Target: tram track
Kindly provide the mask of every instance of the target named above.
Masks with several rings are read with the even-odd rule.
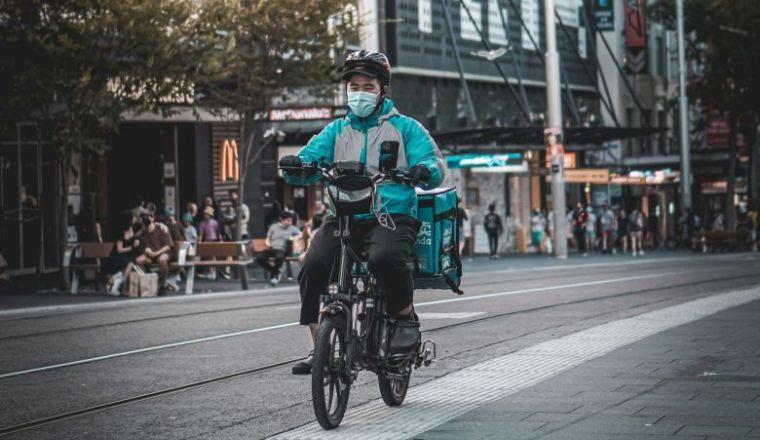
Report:
[[[49,330],[10,336],[0,336],[0,342],[51,335],[58,335],[71,332],[94,330],[141,323],[172,319],[241,311],[292,306],[301,304],[299,300],[246,306],[230,307],[199,311],[147,317],[143,318],[66,328]],[[469,289],[504,284],[504,280],[477,282],[463,286],[464,289]],[[77,312],[61,314],[40,316],[12,318],[1,322],[50,318],[77,314]],[[508,283],[518,283],[536,280],[533,276],[510,278]],[[568,278],[565,273],[541,277],[543,281],[548,281],[561,278]],[[498,274],[499,270],[492,272],[484,272],[484,276]],[[621,264],[621,268],[629,268],[626,266]],[[601,267],[597,269],[605,269],[608,267]],[[78,313],[92,313],[91,311]],[[574,266],[567,269],[575,269]],[[479,272],[471,272],[475,275]]]
[[[294,364],[302,358],[296,358],[260,367],[244,370],[129,397],[36,419],[0,428],[0,437],[75,418],[172,395],[181,392],[195,389],[205,386],[247,376],[257,375]],[[561,302],[506,312],[435,327],[424,331],[423,335],[480,323],[485,321],[572,305],[590,303],[639,294],[672,289],[680,289],[692,286],[718,282],[755,279],[754,280],[722,288],[733,290],[751,285],[757,285],[760,274],[724,277],[628,291],[614,294]],[[626,308],[609,311],[585,317],[584,321],[616,312],[649,306],[694,295],[692,291],[688,291],[684,294],[636,304]],[[527,336],[531,334],[563,326],[563,324],[539,328],[531,332],[499,341],[499,343]],[[491,343],[448,354],[447,358],[475,350],[481,350],[497,343]]]

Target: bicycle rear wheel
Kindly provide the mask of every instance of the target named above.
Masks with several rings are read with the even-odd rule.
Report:
[[[345,340],[346,325],[345,318],[338,316],[330,316],[323,319],[320,325],[315,346],[314,360],[312,366],[312,392],[314,411],[319,424],[326,429],[332,429],[339,426],[346,411],[350,389],[350,384],[347,380],[350,373],[350,366],[346,364],[347,354],[347,348]]]
[[[411,375],[411,368],[407,367],[399,377],[395,375],[389,377],[383,374],[378,374],[378,383],[382,399],[387,405],[392,407],[399,406],[403,403],[408,389]]]

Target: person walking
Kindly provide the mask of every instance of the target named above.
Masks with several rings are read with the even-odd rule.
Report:
[[[542,252],[542,246],[544,230],[546,229],[546,219],[538,208],[535,208],[533,214],[531,218],[531,244],[537,248],[539,252]]]
[[[587,209],[586,228],[585,232],[586,236],[586,246],[587,250],[594,251],[596,250],[597,232],[596,228],[597,224],[597,217],[594,212],[593,208]]]
[[[644,219],[643,215],[639,209],[634,209],[630,216],[629,221],[628,228],[631,244],[632,256],[637,256],[637,251],[640,256],[644,256],[642,238],[644,226]]]
[[[577,244],[578,252],[582,254],[583,258],[587,256],[586,239],[586,230],[588,218],[587,212],[582,203],[578,202],[573,213],[573,234]]]
[[[498,259],[498,243],[500,235],[503,233],[503,226],[501,217],[494,212],[496,208],[494,204],[489,204],[488,209],[489,213],[484,216],[484,227],[488,237],[490,254],[489,259]]]
[[[615,249],[613,241],[613,236],[615,229],[615,216],[606,203],[602,207],[602,211],[600,217],[601,230],[602,250],[602,254],[615,253]]]
[[[460,246],[460,257],[466,254],[471,261],[470,253],[471,253],[470,247],[471,249],[472,235],[473,234],[472,227],[472,216],[471,211],[466,205],[464,208],[465,217],[462,223],[462,240]]]
[[[621,243],[621,249],[623,254],[626,254],[628,249],[629,225],[629,219],[625,209],[621,207],[620,211],[617,217],[617,235]]]

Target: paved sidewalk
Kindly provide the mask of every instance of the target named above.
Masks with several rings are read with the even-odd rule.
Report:
[[[413,438],[420,440],[537,439],[565,440],[614,439],[760,439],[760,305],[760,301],[754,301],[663,332],[626,346],[531,387],[481,407]]]

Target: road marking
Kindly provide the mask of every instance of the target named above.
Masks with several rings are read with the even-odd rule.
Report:
[[[43,316],[52,316],[56,312],[85,312],[130,307],[135,307],[147,304],[180,301],[185,302],[198,300],[221,299],[234,297],[247,296],[253,294],[282,293],[297,290],[297,285],[267,288],[221,292],[198,293],[191,295],[181,295],[165,297],[147,298],[136,300],[117,300],[101,302],[93,302],[81,304],[71,304],[10,309],[6,310],[0,310],[0,318],[31,318]],[[666,258],[646,258],[638,260],[575,264],[558,264],[546,266],[525,268],[513,268],[497,270],[478,271],[472,270],[467,272],[465,281],[475,275],[498,274],[520,272],[536,272],[554,270],[593,268],[648,264],[652,263],[709,260],[750,260],[757,259],[754,254],[744,254]]]
[[[207,299],[221,299],[256,294],[279,293],[297,290],[298,285],[281,287],[221,292],[198,293],[190,295],[182,295],[163,297],[132,299],[119,299],[101,302],[92,302],[80,304],[73,304],[42,306],[22,308],[4,310],[0,310],[0,317],[8,318],[45,316],[52,313],[72,311],[77,312],[84,312],[120,308],[135,307],[153,303],[176,302],[184,302]]]
[[[653,264],[658,264],[664,262],[681,262],[692,261],[715,260],[733,260],[746,261],[758,259],[758,254],[750,253],[741,253],[737,254],[704,256],[700,254],[695,256],[668,258],[648,258],[644,257],[640,259],[630,260],[590,263],[586,263],[574,264],[570,263],[536,267],[530,267],[526,268],[516,267],[504,269],[477,271],[468,271],[467,274],[476,274],[480,275],[522,272],[539,272],[549,270],[566,270],[590,268],[599,268],[621,266],[627,266]]]
[[[200,343],[257,333],[297,326],[298,322],[289,323],[241,331],[166,344],[95,357],[69,362],[45,366],[19,371],[0,374],[0,379],[2,379],[34,373],[58,369],[137,354]],[[415,304],[416,308],[434,305],[465,301],[471,301],[488,298],[545,291],[562,290],[575,287],[595,286],[637,280],[658,278],[685,273],[686,272],[667,272],[663,273],[577,283],[508,291],[472,296],[465,296],[443,300],[423,302]]]
[[[118,353],[85,359],[59,364],[40,367],[31,369],[8,373],[0,374],[0,379],[8,378],[22,375],[45,371],[73,366],[131,355],[199,343],[262,332],[295,326],[299,324],[296,322],[290,323],[277,325],[230,333],[190,340],[189,340],[149,347]]]
[[[622,282],[656,278],[689,273],[688,271],[678,271],[676,272],[668,272],[656,274],[651,274],[612,279],[577,283],[553,286],[523,289],[511,291],[493,293],[471,296],[461,296],[447,299],[424,302],[419,304],[415,304],[415,307],[450,303],[480,299],[544,291],[563,290],[576,287],[587,287]]]
[[[485,312],[460,312],[444,313],[428,312],[426,313],[418,313],[419,319],[423,321],[429,320],[444,319],[452,319],[457,320],[465,319],[485,314]]]
[[[760,289],[751,289],[708,297],[602,325],[555,339],[512,353],[494,358],[412,388],[408,392],[406,401],[401,408],[389,408],[379,399],[353,408],[348,411],[340,427],[327,432],[314,422],[270,438],[279,440],[326,439],[384,439],[395,440],[413,437],[489,403],[506,397],[617,349],[669,329],[701,319],[727,309],[760,299]]]

